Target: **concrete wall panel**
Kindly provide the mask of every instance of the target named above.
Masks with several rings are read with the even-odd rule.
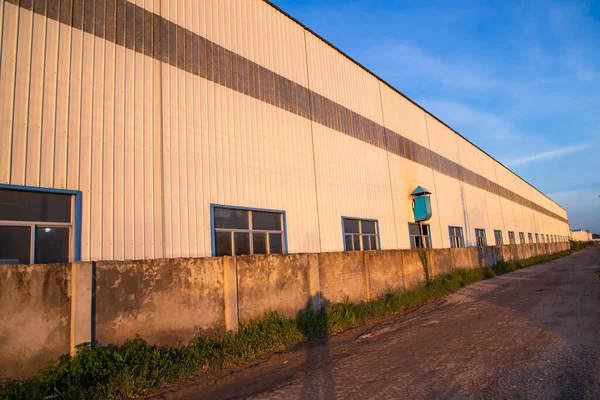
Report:
[[[452,260],[452,264],[454,268],[475,268],[479,267],[480,263],[479,258],[479,247],[470,247],[468,248],[454,248],[450,249]]]
[[[405,284],[405,290],[412,290],[423,286],[426,282],[426,278],[423,263],[418,252],[417,251],[401,250],[402,258],[403,275]]]
[[[96,268],[96,338],[102,345],[120,343],[139,334],[151,344],[174,346],[187,343],[200,332],[208,334],[225,331],[224,275],[223,258],[204,258],[202,259],[180,259],[114,262],[98,262]]]
[[[335,303],[343,302],[346,298],[352,302],[361,302],[367,300],[367,294],[366,290],[367,286],[362,252],[334,252],[330,253],[321,253],[318,255],[319,271],[319,277],[321,292],[321,304],[325,305]]]
[[[71,270],[69,264],[38,264],[29,266],[19,265],[3,265],[0,269],[0,360],[0,378],[10,377],[20,379],[26,378],[45,366],[47,362],[69,352],[70,344],[70,290]]]
[[[479,263],[479,267],[483,268],[487,267],[491,267],[495,265],[500,258],[498,251],[499,247],[490,246],[486,247],[477,247],[477,255]]]
[[[398,250],[390,251],[368,251],[364,253],[364,260],[368,272],[369,288],[369,296],[371,300],[377,299],[390,292],[398,292],[404,290],[405,286],[403,276],[403,261],[402,252]]]
[[[295,317],[299,311],[304,310],[310,304],[311,300],[309,273],[309,262],[307,254],[295,254],[293,255],[273,255],[237,257],[238,285],[238,298],[239,318],[241,323],[246,323],[251,319],[260,319],[266,311],[273,310],[287,317]]]
[[[428,260],[431,273],[431,277],[435,278],[441,276],[451,273],[453,268],[451,249],[432,249],[427,251]]]

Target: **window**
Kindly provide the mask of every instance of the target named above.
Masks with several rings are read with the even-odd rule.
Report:
[[[525,237],[524,233],[523,232],[519,232],[519,236],[520,244],[526,244]]]
[[[475,229],[475,234],[478,248],[479,247],[483,247],[487,246],[487,244],[486,231],[483,229]]]
[[[494,232],[495,242],[496,246],[501,246],[504,244],[503,241],[503,235],[501,230],[494,230]]]
[[[516,243],[515,235],[513,231],[508,231],[509,243],[511,245],[517,244]]]
[[[531,244],[533,243],[533,237],[532,233],[528,233],[528,243]]]
[[[539,235],[537,232],[535,235],[536,243],[540,244],[538,243],[540,243]]]
[[[419,224],[415,223],[408,223],[409,230],[410,246],[412,249],[417,248],[431,248],[432,246],[431,242],[430,225],[428,224],[422,224],[421,227],[422,232],[419,232]]]
[[[73,259],[72,251],[73,223],[73,195],[55,192],[41,192],[25,190],[0,189],[0,264],[64,263]]]
[[[464,244],[463,231],[462,227],[457,227],[449,226],[449,230],[450,240],[451,247],[456,248],[464,247]]]
[[[546,243],[550,243],[549,238],[549,234],[546,234]]]
[[[379,249],[379,242],[377,226],[378,222],[374,220],[365,220],[350,218],[342,218],[344,237],[344,247],[345,251],[374,250]]]
[[[213,207],[213,223],[214,229],[213,252],[214,256],[262,254],[283,254],[285,248],[284,215],[283,211],[274,211],[258,210],[224,207]]]

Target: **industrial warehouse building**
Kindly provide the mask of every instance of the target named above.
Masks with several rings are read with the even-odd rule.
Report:
[[[263,0],[142,0],[2,0],[0,99],[0,260],[16,263],[185,257],[232,254],[333,251],[407,248],[423,245],[436,248],[565,241],[570,233],[565,210],[452,129],[295,20]],[[420,227],[414,223],[412,191],[419,186],[430,191],[432,217]]]

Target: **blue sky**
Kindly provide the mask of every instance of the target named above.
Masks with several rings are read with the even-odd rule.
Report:
[[[463,1],[321,0],[274,0],[277,5],[428,110],[567,209],[572,229],[584,228],[600,232],[600,2],[504,1]]]

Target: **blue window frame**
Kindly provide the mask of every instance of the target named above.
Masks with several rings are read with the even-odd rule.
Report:
[[[428,224],[421,224],[421,226],[417,223],[408,223],[410,244],[410,249],[419,248],[432,248],[430,225]]]
[[[0,263],[20,263],[24,264],[81,261],[81,199],[82,195],[80,191],[0,184]]]
[[[487,246],[487,242],[486,231],[485,229],[475,229],[475,235],[478,248],[479,247],[483,247]]]
[[[379,232],[379,225],[377,220],[373,219],[369,219],[349,217],[342,217],[342,227],[345,251],[359,251],[376,250],[380,249]]]
[[[500,246],[504,245],[503,238],[503,232],[500,230],[494,230],[495,244],[496,246]]]
[[[452,248],[458,248],[465,247],[464,243],[463,232],[463,228],[461,227],[453,226],[449,226],[449,230],[450,244]]]
[[[287,253],[286,211],[211,204],[211,214],[212,256],[226,256],[260,254],[276,254]]]

